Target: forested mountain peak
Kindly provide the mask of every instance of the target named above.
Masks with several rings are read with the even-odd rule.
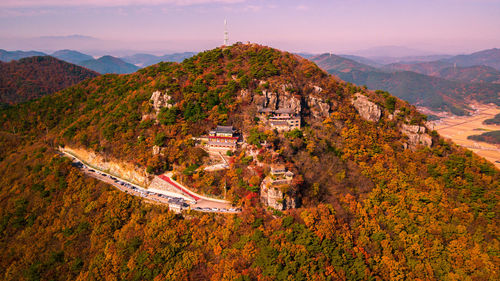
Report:
[[[49,56],[37,56],[25,58],[7,63],[0,62],[0,103],[12,104],[26,101],[59,91],[87,79],[97,77],[98,73],[73,64],[68,63]]]
[[[408,104],[383,91],[372,91],[341,81],[318,68],[314,63],[293,54],[254,44],[236,44],[200,53],[180,63],[160,63],[127,75],[104,75],[32,102],[1,109],[0,116],[2,145],[11,149],[0,149],[0,173],[8,176],[1,179],[1,245],[10,245],[11,251],[0,251],[0,274],[14,280],[26,275],[48,279],[56,270],[60,279],[101,279],[115,277],[125,279],[221,280],[238,279],[317,280],[338,279],[496,279],[498,275],[498,203],[500,175],[491,163],[443,139],[425,126],[425,117]],[[67,162],[53,154],[57,146],[81,147],[110,159],[132,163],[154,175],[173,170],[178,180],[203,193],[222,196],[243,208],[243,213],[226,216],[191,212],[183,218],[124,194],[86,177]],[[232,126],[241,133],[246,144],[235,151],[226,170],[213,172],[202,169],[208,157],[193,138],[204,135],[219,125]],[[285,211],[268,210],[258,202],[259,185],[270,173],[268,166],[279,163],[295,175],[293,183],[283,190],[296,198],[299,208]],[[278,110],[286,109],[300,115],[301,128],[284,132],[269,128],[258,109]],[[26,245],[26,233],[32,233],[35,246],[31,252],[12,245]]]

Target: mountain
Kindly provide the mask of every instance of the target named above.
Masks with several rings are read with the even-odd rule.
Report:
[[[351,55],[339,55],[339,56],[350,60],[355,61],[359,63],[373,67],[378,68],[383,66],[384,65],[377,62],[367,58],[359,56]],[[309,59],[312,58],[311,56]]]
[[[352,52],[352,55],[354,55],[371,58],[376,57],[397,57],[424,56],[435,55],[430,52],[419,50],[402,46],[379,46],[375,47],[369,48]]]
[[[131,73],[136,71],[140,68],[130,63],[127,63],[120,59],[112,56],[104,56],[98,59],[94,59],[78,62],[79,65],[90,69],[102,74],[110,73],[121,74]]]
[[[461,81],[475,83],[500,83],[500,71],[499,71],[492,67],[481,65],[476,66],[464,67],[448,67],[440,70],[437,76],[446,79],[456,81]]]
[[[133,64],[139,67],[146,67],[157,63],[161,61],[159,56],[157,56],[149,54],[134,54],[134,55],[123,57],[121,57],[122,60],[129,63]]]
[[[318,64],[319,66],[328,71],[330,70],[334,70],[345,73],[353,71],[356,72],[360,72],[377,71],[378,69],[374,67],[340,56],[332,54],[325,54],[319,55],[311,58],[311,60]]]
[[[309,59],[312,57],[316,56],[318,54],[314,54],[305,52],[301,52],[299,53],[295,53],[298,55],[304,58]]]
[[[430,62],[408,63],[393,63],[386,65],[382,67],[383,70],[388,72],[403,71],[410,71],[426,75],[440,77],[440,71],[446,68],[454,66],[450,63],[445,61],[434,61]]]
[[[373,57],[369,57],[369,59],[379,64],[379,65],[396,64],[400,63],[401,64],[416,64],[420,63],[431,62],[447,59],[453,56],[449,55],[428,55],[426,56],[407,56],[401,57],[385,56]]]
[[[472,66],[483,65],[492,67],[500,71],[500,49],[496,48],[481,51],[466,55],[460,55],[444,60],[452,64],[456,64],[458,66],[467,67]]]
[[[379,89],[391,92],[394,95],[416,105],[427,107],[434,110],[441,111],[449,111],[455,114],[461,115],[465,114],[468,107],[467,99],[473,99],[487,103],[491,102],[500,104],[498,97],[498,92],[500,92],[500,85],[488,83],[468,83],[457,81],[450,81],[442,78],[425,75],[409,71],[401,71],[389,72],[397,67],[401,67],[401,65],[390,65],[382,70],[334,55],[324,54],[311,59],[320,66],[320,67],[346,81],[360,85],[365,85],[371,89]],[[434,74],[435,71],[440,71],[441,63],[406,65],[411,69],[415,69],[420,71]]]
[[[84,54],[80,52],[66,49],[67,50],[60,50],[53,53],[50,55],[52,56],[70,63],[77,64],[83,61],[91,60],[95,59],[92,56]]]
[[[497,280],[500,276],[498,253],[500,171],[484,159],[442,138],[425,126],[425,117],[412,106],[384,92],[375,92],[341,81],[318,68],[314,63],[293,54],[254,44],[236,44],[203,52],[180,63],[159,63],[128,75],[103,75],[31,102],[0,109],[0,274],[5,280],[105,280],[391,280]],[[241,214],[206,213],[191,209],[177,215],[164,206],[126,193],[88,176],[68,159],[57,154],[59,147],[86,150],[90,159],[102,158],[129,173],[159,174],[171,170],[177,180],[197,191],[226,198],[242,209]],[[233,125],[246,143],[228,157],[228,168],[220,171],[204,170],[213,160],[196,141],[218,125]],[[295,200],[297,208],[285,210],[272,209],[261,197],[260,187],[264,179],[273,180],[271,168],[279,164],[293,180],[271,187],[277,203]],[[269,110],[288,109],[300,115],[301,128],[286,132],[269,127],[267,119],[257,113],[263,107]]]
[[[43,56],[47,55],[41,52],[33,51],[8,51],[1,49],[0,50],[0,61],[5,62],[9,62],[13,60],[18,60],[26,57],[39,56]]]
[[[499,83],[500,79],[500,71],[488,66],[482,65],[478,65],[466,67],[460,67],[455,65],[448,61],[439,60],[441,61],[437,61],[416,63],[395,63],[386,65],[381,68],[385,71],[410,71],[455,81],[459,81],[473,83]]]
[[[57,59],[49,56],[43,56],[39,57],[33,57],[25,58],[7,63],[0,62],[0,103],[7,104],[11,104],[23,102],[56,92],[90,78],[98,77],[98,73],[86,69]]]
[[[161,62],[180,62],[187,58],[194,56],[197,53],[191,52],[185,52],[179,53],[168,54],[161,56],[157,56],[149,54],[136,54],[129,56],[120,58],[127,62],[135,65],[139,67],[145,67]]]

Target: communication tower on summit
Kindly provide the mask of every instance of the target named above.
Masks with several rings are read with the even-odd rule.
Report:
[[[227,26],[227,19],[225,19],[224,22],[224,46],[228,46],[228,39],[229,41]]]

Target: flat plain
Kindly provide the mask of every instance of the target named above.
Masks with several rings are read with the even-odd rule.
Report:
[[[448,139],[450,139],[457,144],[467,148],[479,155],[494,163],[497,168],[500,168],[500,145],[496,145],[467,139],[468,136],[481,134],[488,131],[500,130],[500,125],[489,125],[483,124],[484,120],[492,118],[497,114],[500,113],[500,107],[492,104],[472,104],[471,107],[475,108],[475,112],[469,116],[448,116],[436,121],[430,123],[430,127],[437,131],[442,136]]]

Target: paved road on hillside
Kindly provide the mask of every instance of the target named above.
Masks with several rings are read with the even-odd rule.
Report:
[[[217,201],[212,201],[208,198],[199,198],[194,204],[181,198],[149,191],[144,188],[109,174],[86,165],[77,158],[67,152],[63,152],[63,155],[71,158],[74,166],[80,169],[83,173],[113,186],[121,191],[129,194],[147,199],[160,204],[166,204],[174,210],[185,209],[189,209],[203,212],[226,213],[236,213],[241,211],[240,209],[232,207],[230,204]]]

